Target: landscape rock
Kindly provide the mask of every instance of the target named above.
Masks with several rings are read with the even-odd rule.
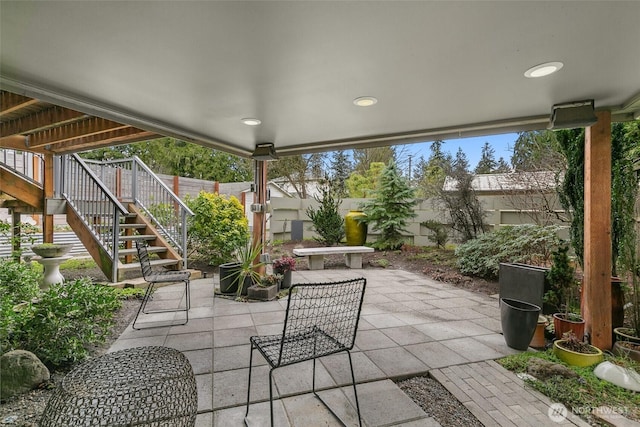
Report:
[[[578,377],[578,374],[566,366],[535,357],[529,359],[527,367],[527,372],[537,378],[543,380],[558,375],[564,377],[571,378]]]
[[[23,350],[14,350],[3,354],[0,358],[0,378],[2,378],[0,386],[0,400],[5,400],[11,397],[28,391],[50,379],[50,373],[46,366],[33,353]]]

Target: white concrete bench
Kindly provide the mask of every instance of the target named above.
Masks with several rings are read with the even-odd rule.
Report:
[[[324,269],[324,255],[341,254],[345,254],[346,262],[347,267],[354,269],[362,269],[362,254],[374,252],[374,249],[366,246],[343,246],[341,247],[329,247],[307,248],[296,248],[292,250],[295,256],[306,256],[308,260],[309,270],[320,270]]]

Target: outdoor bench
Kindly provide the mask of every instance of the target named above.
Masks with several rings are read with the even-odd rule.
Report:
[[[191,366],[186,356],[174,348],[150,346],[122,350],[100,356],[83,363],[67,374],[48,402],[40,423],[40,427],[112,426],[153,426],[194,427],[197,410],[197,390],[195,377]]]
[[[354,269],[362,269],[362,254],[374,252],[374,249],[366,246],[342,246],[340,247],[329,247],[307,248],[296,248],[292,250],[295,256],[306,256],[310,270],[320,270],[324,269],[324,255],[344,254],[347,267]]]

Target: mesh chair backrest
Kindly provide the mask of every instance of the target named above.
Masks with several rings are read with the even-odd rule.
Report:
[[[365,277],[337,282],[293,285],[290,290],[283,334],[283,343],[289,337],[304,334],[318,328],[338,342],[343,350],[349,350],[353,349],[366,283]]]
[[[152,273],[152,270],[150,262],[146,242],[136,240],[135,242],[139,260],[143,276],[146,280]]]

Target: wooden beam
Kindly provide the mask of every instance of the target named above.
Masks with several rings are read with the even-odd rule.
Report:
[[[31,182],[26,180],[20,176],[3,167],[0,167],[0,193],[5,193],[16,199],[21,201],[33,207],[39,211],[42,212],[44,208],[44,202],[43,189],[39,187]]]
[[[62,126],[33,133],[29,138],[28,144],[32,148],[55,144],[83,137],[95,135],[109,131],[126,128],[130,126],[100,118],[92,117],[79,122],[68,124]]]
[[[257,197],[255,203],[263,205],[263,211],[253,213],[253,222],[252,237],[253,245],[266,245],[266,240],[265,236],[266,228],[266,219],[264,209],[266,209],[267,183],[267,162],[262,160],[256,162],[257,166],[256,173],[257,191],[256,195]],[[264,265],[257,269],[260,274],[264,274],[265,270]],[[257,263],[260,259],[256,259],[253,263]]]
[[[5,91],[0,91],[0,114],[5,115],[17,111],[21,109],[38,103],[39,101],[35,99],[30,98],[20,95]]]
[[[612,343],[612,332],[611,257],[612,252],[611,231],[611,115],[609,111],[597,112],[598,122],[585,130],[584,227],[584,280],[583,287],[585,306],[584,316],[586,323],[586,329],[591,337],[591,344],[603,350],[611,349]]]
[[[40,111],[12,120],[0,124],[0,135],[11,135],[32,133],[60,126],[77,121],[83,118],[89,118],[86,114],[72,110],[57,106],[53,106],[50,108]]]
[[[26,141],[26,137],[21,135],[12,135],[8,136],[0,137],[0,148],[6,148],[20,150],[27,150]]]
[[[125,128],[106,132],[94,135],[74,139],[51,145],[50,150],[57,154],[63,154],[109,146],[119,145],[159,138],[160,136],[152,132],[145,131],[132,127]]]

